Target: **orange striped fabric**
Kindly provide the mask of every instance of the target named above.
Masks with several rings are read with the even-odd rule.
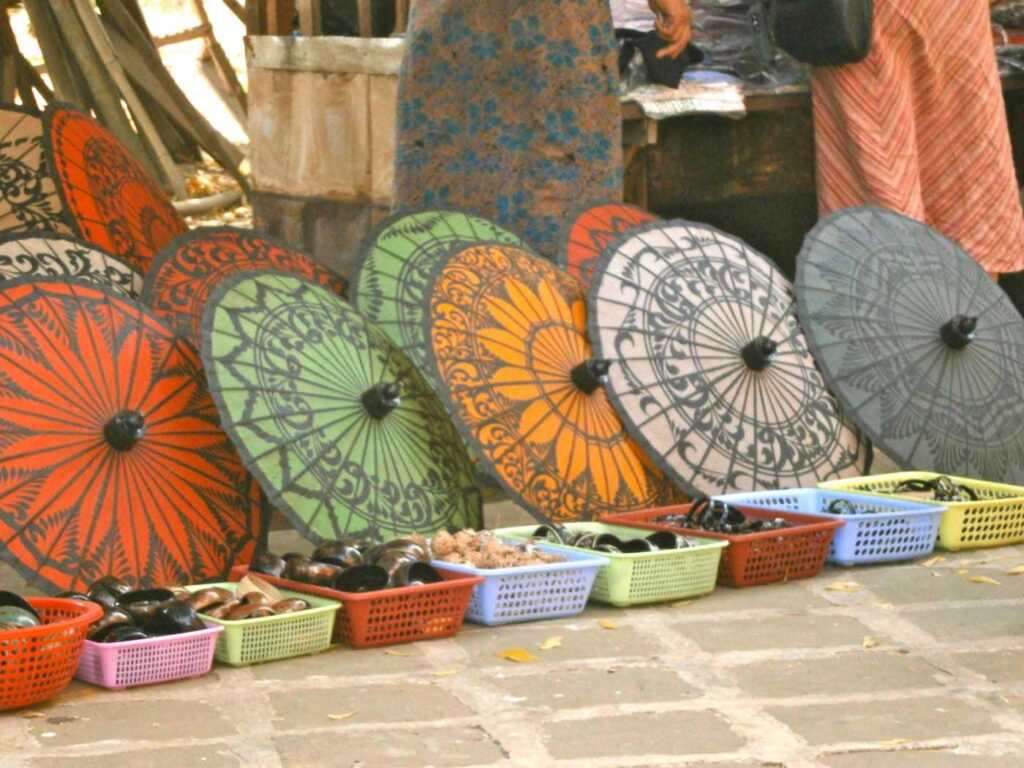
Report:
[[[822,215],[843,207],[879,204],[925,222],[955,240],[990,273],[1024,270],[1024,222],[1011,152],[1007,122],[991,35],[987,0],[875,0],[874,37],[871,54],[860,63],[838,68],[814,68],[813,85],[819,205]]]

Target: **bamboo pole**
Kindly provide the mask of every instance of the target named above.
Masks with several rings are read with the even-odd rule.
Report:
[[[69,53],[73,56],[89,87],[98,116],[115,137],[137,158],[150,173],[159,178],[159,173],[146,152],[141,139],[133,130],[112,81],[100,63],[73,4],[81,0],[50,0],[50,5],[56,20],[68,44]]]
[[[246,188],[247,181],[239,169],[243,156],[242,152],[218,132],[193,105],[164,66],[159,54],[148,35],[141,30],[118,0],[100,0],[100,5],[107,23],[108,32],[115,43],[115,50],[123,56],[126,70],[139,87],[149,92],[152,97],[160,101],[162,108],[177,127],[208,152],[222,167]],[[136,56],[142,58],[141,64]]]
[[[204,37],[204,57],[208,57],[212,61],[219,76],[226,87],[242,108],[243,113],[247,115],[247,96],[225,52],[216,37],[204,4],[204,0],[192,0],[195,10],[206,30]]]
[[[246,23],[246,11],[240,3],[236,0],[223,0],[224,3],[241,22]]]
[[[110,44],[91,3],[77,5],[78,14],[86,33],[125,101],[139,128],[142,135],[155,154],[163,176],[169,184],[174,196],[180,200],[187,197],[184,180],[176,164],[169,153],[153,123],[127,78],[125,73]]]
[[[85,110],[89,109],[89,100],[79,75],[74,69],[66,53],[66,47],[54,22],[49,3],[42,0],[25,0],[24,5],[47,67],[47,71],[53,84],[56,97],[60,100]]]

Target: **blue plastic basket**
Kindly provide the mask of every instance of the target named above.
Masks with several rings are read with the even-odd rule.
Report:
[[[735,506],[803,513],[830,519],[841,519],[846,524],[836,530],[827,559],[842,566],[907,560],[927,555],[934,550],[941,518],[946,509],[942,504],[903,498],[890,498],[839,491],[816,489],[798,489],[721,495],[713,498]],[[857,511],[853,514],[836,515],[827,511],[830,504],[837,499],[846,500]]]
[[[587,602],[598,571],[609,563],[608,558],[538,545],[537,549],[566,557],[565,561],[531,566],[497,569],[483,569],[436,560],[434,565],[448,570],[484,577],[483,583],[476,586],[470,599],[466,615],[468,621],[490,626],[554,618],[574,616],[582,612]],[[517,540],[501,539],[511,544],[521,544]]]

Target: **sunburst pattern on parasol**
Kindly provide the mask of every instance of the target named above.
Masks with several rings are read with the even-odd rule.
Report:
[[[604,252],[589,293],[591,334],[597,355],[611,362],[607,390],[626,426],[663,470],[692,493],[701,495],[768,488],[812,486],[823,480],[862,473],[871,457],[867,446],[845,418],[814,363],[797,320],[792,289],[785,277],[765,258],[737,238],[703,224],[671,220],[633,230]]]
[[[6,103],[0,110],[0,233],[39,230],[71,232],[62,215],[63,208],[59,192],[46,164],[43,136],[43,120],[38,111]]]
[[[823,219],[807,237],[797,264],[797,289],[802,319],[821,369],[849,413],[883,451],[906,469],[938,472],[1020,485],[1024,478],[1024,322],[1007,296],[976,262],[957,245],[926,225],[885,209],[868,207],[843,210]]]
[[[145,275],[153,255],[188,228],[157,183],[120,142],[92,117],[68,108],[51,105],[44,114],[44,132],[47,164],[58,184],[66,221],[85,239],[124,259]]]
[[[594,265],[606,247],[629,230],[647,223],[658,221],[660,217],[642,208],[619,202],[605,202],[583,206],[567,218],[559,237],[558,265],[582,282],[585,288],[589,286],[593,277]]]
[[[275,505],[302,533],[313,540],[340,538],[347,535],[388,538],[419,532],[427,535],[448,527],[481,526],[481,496],[474,486],[471,465],[455,429],[437,396],[407,356],[341,298],[319,285],[288,275],[266,271],[239,274],[225,280],[209,299],[204,317],[203,359],[226,429]]]
[[[0,554],[32,581],[59,590],[81,590],[103,575],[112,574],[146,584],[187,583],[224,577],[234,564],[250,561],[262,530],[261,496],[219,423],[219,416],[206,389],[197,354],[140,305],[94,284],[73,280],[25,278],[0,284],[0,498]]]
[[[457,251],[435,271],[426,326],[433,367],[459,427],[483,461],[487,463],[507,490],[533,513],[546,520],[577,520],[595,518],[602,514],[678,502],[684,499],[630,438],[607,399],[601,383],[608,364],[593,358],[587,337],[584,295],[578,282],[543,259],[513,246],[493,243],[471,246]]]
[[[145,279],[142,298],[154,311],[196,346],[200,345],[203,312],[209,295],[225,277],[243,272],[264,269],[272,269],[298,276],[326,286],[339,295],[344,295],[347,285],[343,278],[316,263],[313,257],[265,234],[231,227],[207,227],[193,230],[178,237],[157,254]]]
[[[124,262],[89,243],[69,235],[43,231],[31,233],[16,233],[0,238],[0,278],[8,280],[26,276],[45,277],[75,277],[109,287],[129,298],[138,297],[142,287],[142,276]]]
[[[352,289],[352,302],[360,312],[374,323],[419,366],[425,366],[427,355],[423,321],[429,290],[428,282],[431,273],[453,248],[485,241],[501,242],[525,248],[523,241],[514,234],[484,218],[453,210],[425,210],[400,213],[382,222],[368,241],[360,260],[360,270]]]

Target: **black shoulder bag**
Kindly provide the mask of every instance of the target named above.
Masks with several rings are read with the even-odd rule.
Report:
[[[800,62],[822,66],[836,66],[858,62],[867,56],[871,45],[873,4],[872,0],[772,0],[770,12],[772,35],[776,44]]]

